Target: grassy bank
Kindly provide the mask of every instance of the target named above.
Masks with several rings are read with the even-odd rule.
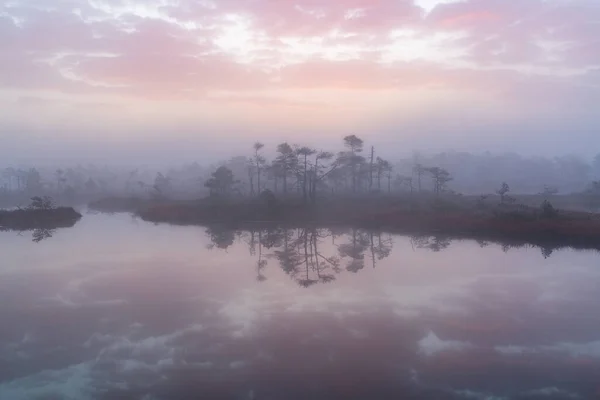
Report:
[[[412,235],[442,235],[455,238],[496,241],[517,245],[529,244],[544,247],[557,248],[564,247],[600,249],[600,215],[586,212],[556,210],[550,205],[545,208],[520,205],[504,205],[482,206],[461,197],[446,199],[427,198],[416,201],[404,198],[363,198],[331,199],[310,207],[297,201],[277,202],[269,205],[256,200],[228,202],[206,200],[199,202],[164,204],[146,207],[137,211],[141,218],[147,221],[186,225],[203,225],[217,223],[240,229],[260,225],[304,226],[308,224],[325,227],[336,225],[381,230]]]

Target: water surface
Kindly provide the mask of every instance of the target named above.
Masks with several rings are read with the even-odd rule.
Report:
[[[149,224],[126,215],[87,214],[75,227],[51,232],[0,233],[0,319],[0,399],[138,399],[142,400],[190,399],[593,399],[600,393],[600,257],[596,252],[544,251],[534,248],[513,249],[494,244],[426,237],[405,237],[353,229],[277,229],[236,232],[221,228],[183,227]]]

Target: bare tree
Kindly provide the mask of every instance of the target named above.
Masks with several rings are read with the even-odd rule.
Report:
[[[303,160],[303,186],[302,184],[303,199],[304,203],[308,203],[308,157],[316,153],[316,150],[308,147],[301,147],[296,150],[296,152]]]
[[[321,169],[325,166],[319,163],[322,161],[331,160],[334,156],[332,152],[321,151],[316,154],[315,161],[312,173],[312,177],[310,195],[313,203],[316,203],[316,196],[317,186],[318,182],[322,181],[324,177],[325,177],[335,169],[338,167],[334,164],[329,171],[321,175]]]
[[[453,179],[449,172],[443,168],[437,167],[427,168],[426,171],[429,172],[432,176],[434,187],[434,192],[437,196],[443,191],[444,191],[447,183],[453,180]]]
[[[352,188],[353,192],[356,192],[357,184],[357,172],[359,166],[364,162],[364,158],[359,155],[363,150],[363,140],[354,135],[344,137],[344,144],[349,151],[349,152],[345,154],[341,153],[340,161],[342,161],[349,166],[352,178]]]
[[[390,175],[392,170],[392,166],[390,162],[381,158],[382,157],[377,157],[376,171],[378,190],[381,191],[381,179],[384,173],[388,173],[388,191],[392,190],[391,189],[391,183],[389,182],[391,179]]]
[[[256,173],[256,169],[253,158],[248,158],[247,167],[250,189],[250,195],[253,197],[255,194],[254,181],[254,177]]]
[[[409,176],[405,176],[398,174],[396,177],[395,181],[395,185],[399,187],[401,189],[402,186],[406,186],[409,190],[411,195],[411,197],[414,191],[414,187],[413,182],[414,182],[413,178]]]
[[[292,173],[293,170],[297,168],[298,160],[297,155],[293,148],[286,142],[285,142],[277,146],[277,151],[279,154],[274,162],[278,164],[281,174],[283,181],[283,192],[286,196],[288,188],[287,183],[288,176]]]
[[[416,176],[417,182],[417,187],[419,192],[423,191],[422,190],[422,177],[427,170],[424,166],[418,163],[414,165],[413,170],[413,176]]]
[[[388,193],[391,193],[392,182],[392,178],[393,170],[394,170],[393,165],[389,162],[387,162],[386,166],[385,164],[384,173],[386,174],[388,185]]]
[[[373,183],[374,160],[374,155],[375,153],[373,145],[371,148],[370,164],[369,173],[369,192],[371,192],[372,191]],[[380,158],[378,156],[378,162]]]
[[[257,193],[260,194],[261,190],[261,168],[265,163],[266,161],[264,157],[260,154],[260,150],[264,148],[264,144],[260,143],[261,142],[257,142],[253,145],[254,153],[254,161],[256,166],[257,184]]]

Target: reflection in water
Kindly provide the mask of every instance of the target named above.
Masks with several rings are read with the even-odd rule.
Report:
[[[44,240],[51,238],[55,234],[56,230],[56,229],[37,228],[31,231],[32,233],[32,242],[38,243]],[[17,236],[24,236],[25,232],[26,233],[30,231],[17,231]],[[12,230],[4,230],[10,232]],[[1,230],[0,231],[1,233],[3,230]]]
[[[411,239],[415,246],[422,249],[428,249],[434,252],[439,252],[449,247],[451,243],[451,238],[446,236],[412,236]]]
[[[494,243],[449,240],[443,237],[409,237],[359,229],[325,228],[268,228],[240,231],[214,226],[206,228],[157,225],[131,221],[128,216],[91,215],[74,228],[64,230],[40,246],[11,232],[0,232],[0,251],[4,256],[0,276],[0,400],[111,400],[115,399],[160,400],[214,399],[219,400],[363,400],[429,399],[450,400],[552,400],[597,398],[600,375],[600,302],[598,256],[594,252],[555,251],[549,260],[527,249],[502,248]]]
[[[226,249],[232,245],[233,245],[235,238],[235,231],[229,229],[223,226],[219,225],[214,226],[210,227],[205,231],[212,241],[212,245],[220,249]]]
[[[222,225],[212,225],[205,230],[212,243],[207,248],[225,250],[234,245],[236,238],[247,244],[251,256],[256,257],[257,281],[261,282],[266,280],[265,270],[270,259],[276,261],[281,269],[294,279],[300,286],[308,287],[318,283],[326,283],[335,280],[335,276],[343,270],[356,274],[367,266],[376,268],[378,262],[390,256],[393,248],[392,234],[376,231],[353,228],[280,228],[272,227],[247,231],[237,231]],[[449,248],[453,241],[452,237],[440,235],[412,235],[409,240],[413,249],[423,249],[435,252],[441,252]],[[509,243],[500,243],[503,252],[520,249],[526,246]],[[540,247],[543,258],[548,259],[555,250],[551,247]],[[334,253],[325,254],[321,246],[328,243],[334,246],[327,246],[328,250],[335,249]],[[491,243],[481,240],[476,241],[481,248],[487,248]]]
[[[48,229],[40,228],[39,229],[35,229],[32,234],[32,241],[36,243],[38,243],[53,236],[56,230],[52,229]]]
[[[364,268],[365,262],[364,258],[365,258],[364,254],[369,244],[366,233],[359,230],[354,227],[349,235],[349,241],[338,246],[338,252],[341,258],[347,260],[346,270],[355,273]]]
[[[300,286],[308,287],[318,283],[327,283],[333,281],[342,270],[341,265],[349,272],[356,273],[365,267],[365,262],[375,268],[378,262],[388,257],[391,253],[393,245],[392,235],[379,232],[368,231],[354,228],[346,230],[318,228],[274,228],[245,231],[235,231],[222,226],[211,226],[205,231],[212,243],[208,248],[226,250],[235,243],[235,237],[248,245],[250,255],[256,258],[257,281],[266,281],[265,270],[270,260],[275,261],[283,271],[295,280]],[[333,244],[333,246],[326,246],[327,250],[323,250],[323,244]]]

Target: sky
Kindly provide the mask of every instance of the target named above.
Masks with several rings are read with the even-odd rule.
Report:
[[[0,158],[14,163],[35,160],[97,161],[210,160],[245,151],[257,138],[272,147],[283,140],[336,150],[344,135],[357,134],[389,157],[416,149],[428,151],[514,151],[534,155],[580,154],[589,158],[600,150],[600,0],[121,0],[0,0]]]

